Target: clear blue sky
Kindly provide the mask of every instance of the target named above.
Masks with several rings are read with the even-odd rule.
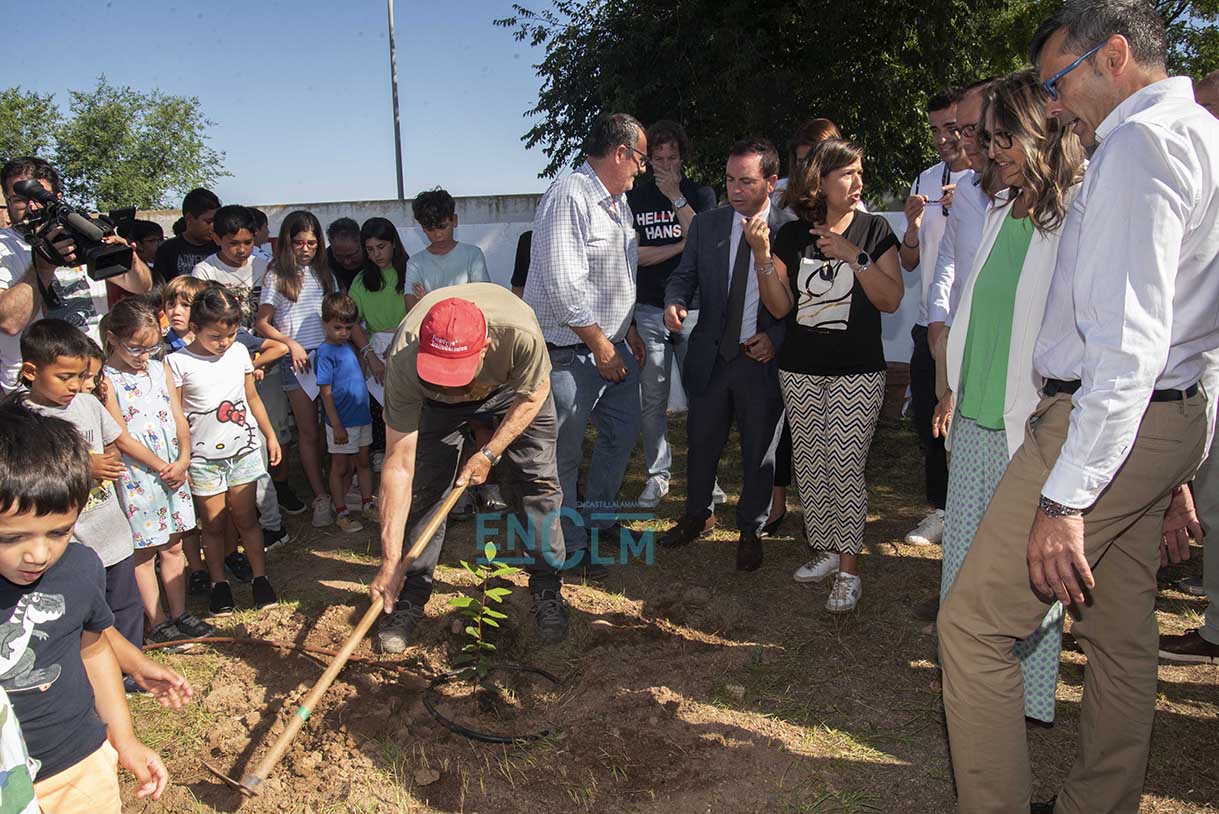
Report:
[[[61,107],[67,108],[67,90],[89,90],[103,72],[112,84],[197,97],[211,122],[210,145],[226,154],[225,167],[232,175],[214,185],[224,202],[275,203],[395,198],[396,191],[385,0],[113,0],[69,0],[56,6],[55,18],[79,35],[45,48],[45,62],[29,57],[21,71],[10,71],[4,84],[55,94]],[[540,150],[526,150],[519,138],[530,126],[523,114],[534,104],[540,82],[531,66],[545,55],[491,22],[511,14],[511,0],[394,0],[406,197],[440,184],[456,195],[524,193],[544,190],[547,182],[536,177],[546,162]],[[0,0],[0,16],[10,21],[22,18],[17,0]]]

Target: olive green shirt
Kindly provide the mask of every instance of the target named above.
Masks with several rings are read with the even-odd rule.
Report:
[[[519,397],[529,397],[550,378],[551,367],[547,347],[533,310],[522,300],[500,285],[492,283],[473,283],[443,288],[428,294],[410,311],[398,330],[387,353],[384,416],[387,425],[400,433],[409,434],[418,430],[423,403],[428,400],[446,403],[481,401],[505,389]],[[416,366],[419,344],[419,331],[426,314],[437,303],[452,296],[474,302],[483,312],[487,324],[488,348],[481,367],[470,386],[459,392],[440,391],[418,377]]]

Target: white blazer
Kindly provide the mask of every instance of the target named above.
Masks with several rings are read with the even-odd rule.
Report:
[[[1010,459],[1023,443],[1026,423],[1040,399],[1045,380],[1034,371],[1033,359],[1036,340],[1042,324],[1049,290],[1055,267],[1062,227],[1048,236],[1035,228],[1017,285],[1008,360],[1003,417]],[[950,330],[947,347],[947,383],[954,394],[958,394],[975,283],[993,248],[1005,219],[1009,217],[1014,202],[1000,199],[991,204],[987,211],[982,238],[953,319],[954,330]],[[1068,208],[1079,191],[1080,185],[1076,184],[1067,193]]]

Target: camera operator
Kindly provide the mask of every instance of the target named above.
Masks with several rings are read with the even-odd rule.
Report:
[[[28,324],[44,316],[63,319],[77,326],[100,344],[99,322],[108,311],[106,281],[88,278],[84,267],[58,267],[31,249],[18,225],[29,213],[41,210],[41,204],[18,194],[13,187],[19,182],[30,178],[58,196],[63,195],[59,175],[49,163],[36,157],[11,159],[0,170],[0,181],[13,225],[0,231],[0,386],[10,391],[16,383],[16,368],[20,365],[19,336]],[[109,282],[130,293],[143,294],[151,290],[152,276],[146,264],[134,254],[130,271],[110,278]],[[70,263],[76,261],[75,246],[59,226],[55,226],[45,235],[56,251]],[[106,242],[123,242],[120,237],[105,237]]]

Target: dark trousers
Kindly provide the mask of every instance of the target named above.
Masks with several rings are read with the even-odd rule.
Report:
[[[370,398],[369,402],[370,412],[372,420],[371,428],[372,436],[372,442],[370,446],[370,452],[384,452],[386,447],[386,432],[383,414],[383,407],[374,399]]]
[[[704,392],[690,397],[687,423],[688,445],[688,483],[686,513],[689,517],[704,520],[710,516],[717,466],[734,420],[741,438],[742,488],[737,507],[737,528],[742,532],[757,533],[765,523],[770,507],[775,469],[775,453],[782,429],[783,403],[778,384],[777,361],[762,365],[741,353],[729,363],[718,357],[709,382]]]
[[[136,648],[142,648],[144,635],[144,608],[135,578],[134,554],[115,564],[105,568],[106,577],[105,596],[107,604],[114,616],[114,628]]]
[[[932,433],[932,421],[938,401],[935,392],[936,367],[928,342],[928,330],[926,326],[914,325],[911,334],[914,344],[910,367],[911,405],[915,427],[924,452],[926,491],[926,498],[929,504],[940,510],[945,508],[947,495],[948,475],[947,455],[943,438],[933,438]]]
[[[479,557],[484,542],[497,542],[498,559],[517,558],[529,573],[531,592],[560,589],[559,569],[564,565],[566,550],[560,523],[562,502],[556,459],[557,421],[553,400],[549,397],[533,421],[507,449],[496,469],[508,512],[504,518],[481,518],[477,521],[484,532],[469,560]],[[478,414],[489,413],[502,421],[517,398],[513,393],[497,393],[482,401],[448,404],[427,400],[422,405],[417,443],[411,504],[407,525],[408,543],[418,537],[454,482],[465,439],[462,428]],[[442,524],[408,572],[399,598],[422,607],[431,596],[434,571],[444,542],[447,521]]]
[[[776,487],[789,488],[792,482],[792,440],[790,424],[784,415],[781,437],[776,451],[774,485]]]

